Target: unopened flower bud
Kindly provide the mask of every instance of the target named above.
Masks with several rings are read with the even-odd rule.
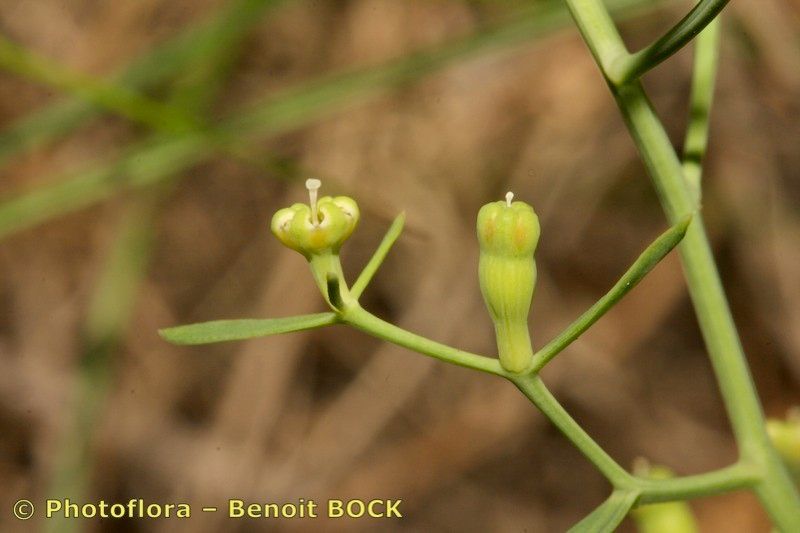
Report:
[[[483,206],[478,215],[477,230],[480,247],[479,274],[481,291],[494,324],[501,366],[510,372],[521,373],[531,364],[532,354],[528,325],[528,317],[536,281],[536,268],[533,256],[540,234],[538,218],[531,206],[523,202],[512,202],[513,194],[508,192],[505,201],[495,202]]]
[[[670,502],[644,505],[634,509],[631,513],[639,533],[699,533],[699,527],[689,504],[683,501]],[[674,473],[668,468],[657,465],[650,465],[646,459],[638,458],[634,466],[634,473],[640,477],[652,480],[662,480],[674,478]]]
[[[800,480],[800,408],[794,407],[789,413],[786,420],[774,419],[768,419],[766,423],[767,432],[774,446],[785,462],[796,479]]]

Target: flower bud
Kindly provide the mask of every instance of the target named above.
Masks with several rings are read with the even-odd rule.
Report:
[[[531,363],[532,351],[527,320],[532,300],[536,278],[536,268],[533,256],[540,234],[538,218],[530,205],[523,202],[512,202],[513,194],[507,193],[506,201],[494,202],[483,206],[478,214],[477,231],[480,248],[479,275],[481,291],[495,327],[500,363],[508,372],[522,373]]]
[[[800,481],[800,408],[796,407],[789,412],[786,420],[774,419],[768,419],[766,423],[767,432],[773,444],[795,478],[796,480]]]
[[[308,180],[307,184],[311,197],[310,205],[298,203],[276,212],[272,219],[271,230],[284,245],[299,252],[310,260],[311,256],[329,253],[337,254],[344,241],[351,235],[359,220],[359,210],[355,201],[346,196],[316,198],[316,192],[319,187],[319,180]]]
[[[632,510],[631,515],[639,533],[699,533],[699,527],[690,505],[684,501],[669,502],[644,505]],[[662,480],[674,478],[674,474],[671,470],[663,466],[651,465],[644,459],[639,459],[634,467],[634,473],[638,476],[653,480]]]

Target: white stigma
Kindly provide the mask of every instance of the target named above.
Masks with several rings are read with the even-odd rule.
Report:
[[[311,218],[314,226],[318,226],[319,222],[317,210],[317,201],[318,191],[321,186],[321,182],[319,179],[311,178],[306,180],[305,185],[309,193],[311,212]]]
[[[510,191],[506,193],[505,197],[507,206],[510,207],[511,207],[513,198],[514,198],[514,193]]]

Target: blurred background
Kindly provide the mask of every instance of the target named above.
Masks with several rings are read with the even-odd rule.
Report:
[[[564,531],[601,502],[609,493],[605,481],[511,385],[492,377],[442,364],[340,326],[252,341],[195,347],[172,347],[157,336],[160,327],[223,318],[283,316],[325,309],[303,259],[270,236],[267,222],[276,209],[305,199],[304,179],[321,177],[324,194],[351,194],[362,207],[362,222],[341,255],[352,281],[397,213],[407,211],[407,228],[361,301],[365,307],[405,328],[478,353],[494,353],[492,328],[478,289],[475,217],[479,207],[511,190],[537,209],[543,230],[537,256],[539,279],[531,317],[534,345],[541,346],[600,297],[667,223],[610,94],[561,1],[224,0],[0,0],[0,455],[0,527],[4,531],[345,531]],[[736,0],[725,11],[720,74],[706,165],[703,206],[719,265],[767,415],[781,417],[800,397],[800,0]],[[642,456],[688,475],[734,462],[736,451],[675,256],[671,255],[633,292],[544,371],[545,380],[571,413],[624,466]],[[224,506],[229,497],[261,502],[363,498],[402,498],[403,520],[237,521],[199,512],[201,505]],[[9,506],[21,497],[39,503],[48,497],[114,501],[189,502],[194,506],[191,520],[95,521],[13,521]],[[679,149],[686,123],[692,56],[690,46],[647,76],[645,85]],[[630,48],[640,48],[677,21],[694,1],[609,0]],[[692,502],[702,531],[770,531],[755,497],[737,493]]]

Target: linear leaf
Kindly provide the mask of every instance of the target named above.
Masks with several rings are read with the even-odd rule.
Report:
[[[175,344],[190,345],[205,344],[246,339],[317,328],[337,323],[336,313],[328,312],[323,313],[270,319],[252,319],[220,320],[161,329],[159,333],[164,339]]]

